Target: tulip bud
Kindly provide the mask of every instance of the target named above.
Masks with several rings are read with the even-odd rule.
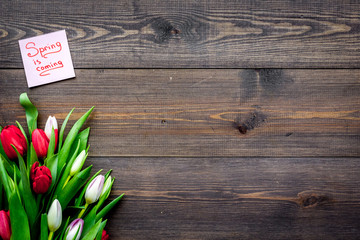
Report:
[[[32,182],[32,186],[33,190],[36,194],[41,194],[46,193],[52,182],[52,178],[51,171],[45,166],[43,166],[39,167],[39,162],[36,162],[32,165],[30,173],[30,178]]]
[[[109,238],[109,236],[105,230],[103,230],[101,240],[108,240]]]
[[[101,197],[105,194],[106,194],[109,189],[110,187],[111,189],[112,183],[112,179],[110,175],[106,180],[103,187],[100,197]]]
[[[91,204],[97,201],[99,198],[103,188],[104,182],[104,177],[103,175],[99,175],[95,178],[94,178],[87,188],[86,191],[85,195],[85,199],[87,204]]]
[[[52,128],[54,129],[55,139],[55,147],[57,146],[58,138],[58,126],[57,121],[55,117],[56,116],[49,116],[45,125],[45,130],[44,128],[45,133],[49,140],[51,139]]]
[[[79,155],[76,158],[70,170],[70,176],[73,176],[80,171],[85,161],[86,157],[86,151],[84,150],[82,151],[81,151]]]
[[[60,227],[62,220],[62,209],[60,204],[58,200],[56,199],[55,199],[52,204],[47,215],[48,227],[50,231],[50,232],[54,232]]]
[[[9,213],[8,211],[1,210],[0,213],[0,235],[3,240],[10,240],[11,234],[11,229]]]
[[[71,222],[67,229],[66,240],[79,240],[83,230],[84,221],[80,218],[78,218]],[[75,237],[76,235],[76,239]]]
[[[35,171],[39,166],[39,162],[35,162],[32,166],[30,172],[30,179],[32,182],[35,176]]]
[[[24,136],[19,128],[13,125],[9,125],[11,126],[6,126],[1,132],[0,138],[1,140],[2,145],[6,155],[11,159],[16,159],[17,157],[16,151],[15,151],[11,145],[14,145],[17,150],[20,154],[23,157],[27,150],[27,144],[26,140]]]
[[[32,140],[35,151],[38,157],[38,158],[42,158],[46,157],[48,149],[49,144],[49,140],[44,131],[40,129],[35,129],[32,134]]]

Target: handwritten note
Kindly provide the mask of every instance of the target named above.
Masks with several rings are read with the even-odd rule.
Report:
[[[59,31],[39,36],[21,40],[19,40],[20,49],[28,85],[29,88],[74,77],[75,77],[75,74],[69,48],[65,30]]]

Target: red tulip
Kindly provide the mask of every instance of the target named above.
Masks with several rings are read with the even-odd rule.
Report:
[[[52,182],[52,178],[51,171],[45,166],[40,166],[39,168],[39,162],[35,162],[32,166],[30,173],[30,178],[32,182],[32,186],[33,190],[36,194],[41,194],[46,193]]]
[[[33,181],[35,177],[35,171],[39,166],[39,162],[35,162],[32,166],[30,172],[30,180]]]
[[[26,140],[24,136],[19,128],[13,125],[9,125],[11,126],[6,126],[2,131],[0,136],[2,145],[6,155],[11,159],[16,159],[17,157],[16,151],[15,151],[11,145],[14,145],[17,150],[20,154],[23,157],[27,150],[27,145]]]
[[[49,140],[44,131],[40,129],[35,129],[32,134],[32,140],[35,151],[38,157],[38,158],[42,158],[46,157],[48,149],[49,144]]]
[[[10,240],[11,234],[10,220],[9,213],[8,211],[1,210],[0,213],[0,235],[3,240]]]
[[[101,240],[108,240],[109,239],[109,235],[107,234],[105,230],[103,230]]]

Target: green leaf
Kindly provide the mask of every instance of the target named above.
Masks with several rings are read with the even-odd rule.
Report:
[[[76,137],[74,141],[75,142],[81,141],[80,142],[80,144],[78,152],[80,153],[81,151],[85,150],[87,145],[90,129],[91,128],[86,128],[86,129],[80,132]],[[77,145],[73,144],[70,151],[70,155],[73,155],[77,147]]]
[[[78,173],[74,175],[74,176],[68,183],[63,190],[59,193],[57,197],[62,207],[62,210],[66,208],[68,204],[85,183],[89,176],[92,168],[92,166],[89,166],[89,167]]]
[[[0,154],[0,178],[3,184],[7,198],[9,201],[11,194],[11,187],[9,181],[8,182],[9,176],[5,168],[4,163],[6,161],[3,156],[4,155]]]
[[[90,114],[94,108],[93,106],[92,108],[85,113],[73,126],[65,140],[64,144],[59,154],[59,166],[63,166],[67,161],[68,156],[72,145],[80,129]]]
[[[56,141],[55,137],[54,128],[52,128],[50,140],[48,147],[47,158],[51,158],[54,154],[55,150],[55,142],[56,144],[55,140]]]
[[[98,231],[97,235],[96,240],[101,240],[102,238],[102,233],[106,225],[107,221],[108,220],[106,220],[102,222]]]
[[[40,236],[40,240],[48,240],[48,229],[47,218],[47,214],[42,214],[41,217],[41,223]]]
[[[83,237],[82,236],[82,240],[94,240],[96,237],[101,225],[102,219],[101,219],[94,225],[93,225],[89,232]]]
[[[107,190],[100,198],[96,206],[97,206],[98,209],[100,209],[102,205],[109,196],[111,191],[112,186],[115,180],[115,178],[112,178],[110,186]],[[106,180],[105,181],[106,183]]]
[[[1,180],[0,182],[0,209],[5,209],[3,206],[3,185]]]
[[[14,192],[10,194],[9,206],[11,223],[12,234],[11,239],[14,240],[21,240],[30,239],[30,230],[27,215],[23,207],[17,194],[17,191]]]
[[[29,144],[27,136],[23,128],[19,122],[17,120],[16,123],[18,127],[21,131],[24,136],[27,143],[27,147],[29,147]]]
[[[67,219],[66,223],[61,225],[60,230],[62,227],[61,234],[55,239],[60,239],[60,240],[64,239],[65,232],[67,235],[67,228],[69,224],[70,220],[70,215]]]
[[[14,146],[12,145],[17,154],[19,161],[20,170],[21,176],[21,181],[22,185],[21,194],[25,207],[26,212],[29,217],[29,220],[30,226],[34,226],[38,212],[36,202],[32,193],[29,179],[23,158],[22,157]]]
[[[29,153],[30,157],[27,163],[28,169],[28,175],[30,172],[31,168],[34,163],[38,161],[38,157],[37,157],[32,141],[30,144],[30,152],[29,150],[30,154]]]
[[[87,234],[94,225],[96,222],[95,223],[97,208],[95,207],[97,206],[93,207],[89,213],[83,218],[84,220],[83,233],[84,235]]]
[[[10,187],[11,193],[16,190],[17,190],[15,186],[15,181],[17,185],[18,183],[16,181],[17,177],[16,179],[16,175],[15,173],[12,179],[9,175],[8,178],[8,182]]]
[[[69,113],[65,119],[60,130],[59,139],[58,148],[58,152],[60,152],[62,146],[62,142],[65,129],[68,121],[71,115],[75,108],[73,108]]]
[[[112,169],[110,169],[104,176],[105,180],[106,182],[106,180],[111,173],[112,171]]]
[[[68,209],[83,210],[84,208],[84,206],[67,206]]]
[[[16,123],[18,127],[21,131],[23,135],[25,138],[27,145],[28,154],[27,155],[27,161],[28,165],[27,169],[29,170],[30,155],[29,152],[30,152],[29,149],[29,142],[27,138],[27,136],[23,128],[19,122],[17,120]]]
[[[46,167],[48,167],[51,172],[52,178],[52,183],[50,187],[51,190],[54,185],[55,185],[57,179],[58,163],[58,155],[53,155],[52,157],[46,160]]]
[[[96,217],[96,221],[98,221],[98,220],[103,218],[117,203],[121,200],[124,195],[124,193],[118,197],[111,202],[107,205],[98,213]]]
[[[4,166],[9,175],[10,176],[14,176],[14,173],[16,173],[17,178],[20,178],[20,172],[17,166],[14,162],[9,160],[2,155],[3,157],[4,162]]]
[[[78,146],[76,150],[68,163],[65,168],[65,169],[61,175],[61,177],[58,183],[54,192],[54,195],[58,195],[58,193],[62,190],[65,183],[69,175],[71,168],[72,165],[76,158],[78,150],[80,145],[80,141],[79,141],[77,146]]]
[[[28,126],[29,134],[30,132],[30,137],[32,136],[32,132],[37,128],[37,124],[38,112],[36,108],[31,102],[27,95],[27,93],[22,93],[20,96],[20,103],[24,108],[26,113],[26,117]]]
[[[92,176],[92,177],[87,183],[83,189],[79,196],[75,201],[75,206],[81,206],[83,201],[83,197],[85,194],[86,190],[88,186],[94,178],[100,174],[102,170],[101,168],[97,173]]]

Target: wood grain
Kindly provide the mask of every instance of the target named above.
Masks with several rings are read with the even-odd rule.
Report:
[[[23,70],[0,70],[0,82],[3,89],[0,93],[1,103],[0,122],[4,125],[11,124],[18,120],[25,126],[24,112],[17,100],[21,92],[27,92],[40,112],[39,126],[43,126],[48,115],[55,115],[61,123],[73,106],[78,107],[71,119],[71,124],[89,108],[95,104],[96,108],[87,126],[92,126],[90,142],[92,156],[275,156],[340,156],[359,156],[360,130],[360,70],[283,70],[277,69],[237,70],[109,70],[76,70],[76,79],[27,90]]]
[[[95,110],[85,125],[91,127],[89,159],[87,165],[94,164],[93,171],[113,169],[112,176],[117,179],[110,199],[125,192],[125,199],[110,213],[106,229],[112,239],[188,239],[261,239],[359,239],[360,233],[360,158],[360,5],[358,1],[342,0],[295,1],[289,0],[219,0],[161,0],[45,1],[26,0],[22,1],[0,1],[0,124],[4,126],[18,121],[25,127],[25,113],[18,102],[19,94],[26,91],[40,112],[39,127],[43,128],[48,115],[55,115],[60,125],[71,108],[77,107],[68,124],[72,125],[89,107],[96,106]],[[31,89],[27,88],[17,40],[66,29],[77,78]]]
[[[288,68],[358,68],[360,64],[360,20],[359,16],[360,6],[357,1],[324,0],[310,1],[273,0],[269,1],[207,1],[177,0],[161,1],[135,0],[77,1],[71,3],[53,0],[44,2],[30,1],[0,1],[0,68],[23,68],[17,40],[59,30],[66,29],[75,68]]]
[[[107,227],[112,239],[282,239],[357,239],[360,234],[360,200],[359,183],[360,159],[354,158],[340,159],[324,158],[180,158],[90,158],[89,162],[96,166],[94,170],[101,168],[114,170],[112,176],[116,177],[113,194],[126,194],[124,199],[111,215]]]

